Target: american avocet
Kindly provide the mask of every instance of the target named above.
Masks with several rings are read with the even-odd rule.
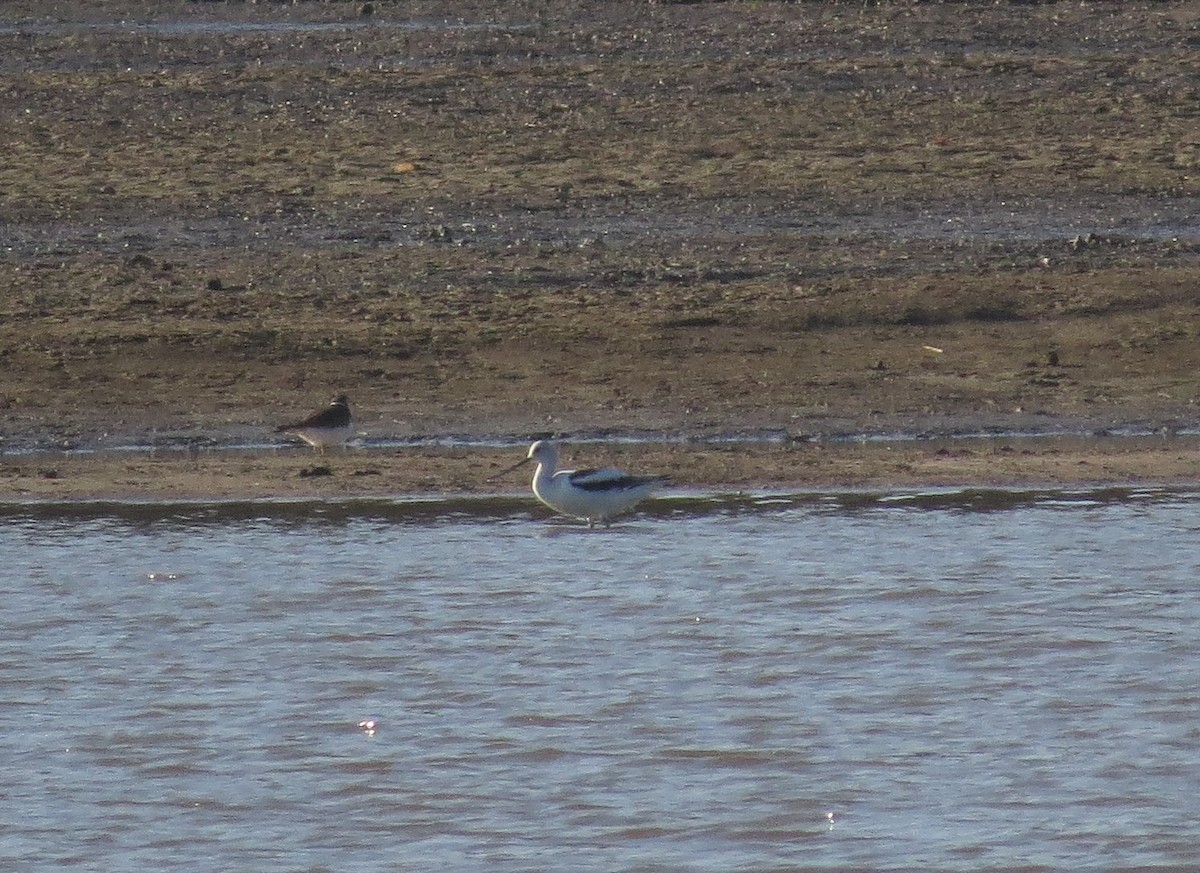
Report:
[[[297,436],[319,452],[324,452],[327,447],[344,444],[354,433],[352,417],[347,396],[341,393],[333,399],[327,407],[314,413],[304,420],[276,428],[276,433],[287,433]]]
[[[558,449],[554,443],[543,440],[533,443],[524,459],[503,471],[498,476],[512,471],[532,460],[537,464],[532,481],[532,490],[537,499],[550,508],[562,514],[587,520],[590,527],[598,521],[607,522],[613,517],[628,511],[649,495],[655,486],[665,481],[663,477],[632,476],[613,468],[557,471]]]

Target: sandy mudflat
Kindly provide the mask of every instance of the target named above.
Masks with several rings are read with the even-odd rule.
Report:
[[[988,486],[1027,487],[1133,484],[1189,485],[1195,481],[1198,438],[1152,438],[943,440],[895,443],[773,446],[583,445],[567,447],[568,460],[582,467],[614,463],[631,470],[667,474],[673,482],[665,492],[792,492],[821,488],[971,487]],[[455,449],[349,450],[317,458],[305,450],[126,453],[81,457],[52,453],[17,459],[0,459],[0,485],[8,496],[23,499],[238,499],[518,493],[526,489],[529,472],[516,472],[495,480],[490,478],[524,454],[516,447],[509,449]]]
[[[638,435],[644,443],[569,445],[570,461],[667,473],[684,489],[1195,481],[1195,438],[1118,438],[1102,434],[1193,432],[1200,393],[1200,90],[1193,75],[1200,3],[977,4],[699,3],[49,3],[0,3],[0,103],[7,119],[0,195],[0,490],[11,497],[291,496],[518,490],[522,480],[486,481],[533,436]],[[355,449],[320,460],[301,450],[234,450],[345,390],[369,439],[492,436],[510,448]],[[1091,439],[949,439],[962,432],[1079,433]],[[765,443],[720,444],[686,438],[762,433],[787,435]],[[855,442],[844,435],[908,434],[923,439]],[[194,442],[198,451],[110,451]]]

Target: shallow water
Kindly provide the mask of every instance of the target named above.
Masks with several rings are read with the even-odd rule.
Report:
[[[1155,866],[1190,868],[1197,862],[1200,612],[1194,586],[1200,566],[1196,491],[1156,490],[863,493],[661,500],[623,523],[596,531],[546,518],[525,499],[304,503],[7,505],[1,508],[0,776],[9,827],[0,838],[0,861],[14,870],[38,863],[86,870],[189,869],[789,870],[906,867],[952,870]]]

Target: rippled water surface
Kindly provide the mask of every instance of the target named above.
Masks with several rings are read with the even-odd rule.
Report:
[[[0,506],[0,791],[8,827],[0,832],[0,868],[105,870],[672,870],[1164,868],[1193,869],[1200,858],[1200,603],[1200,496],[1191,491],[819,494],[771,499],[667,500],[612,528],[592,530],[543,518],[523,500],[314,504]]]

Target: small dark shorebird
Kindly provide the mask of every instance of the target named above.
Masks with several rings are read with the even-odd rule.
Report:
[[[339,394],[325,408],[298,422],[277,427],[275,433],[285,433],[297,436],[322,454],[329,446],[338,446],[343,444],[354,434],[353,421],[347,395]]]

